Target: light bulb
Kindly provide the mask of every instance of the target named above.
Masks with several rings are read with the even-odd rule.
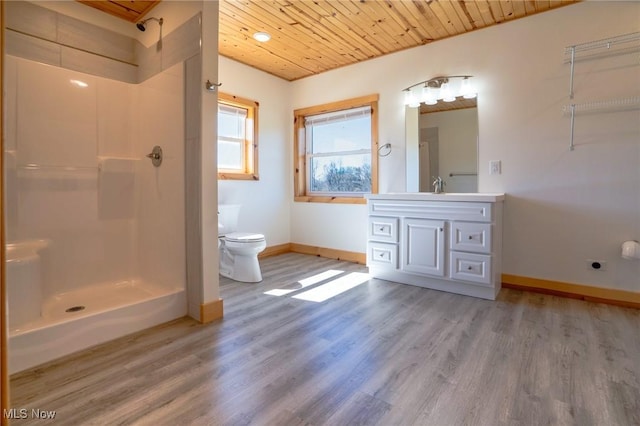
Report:
[[[409,106],[412,102],[411,95],[411,91],[408,89],[404,91],[404,104],[405,106]]]
[[[461,87],[461,92],[462,96],[466,99],[471,99],[476,98],[477,94],[472,84],[470,77],[466,77],[462,80]]]
[[[437,96],[436,92],[434,88],[427,85],[423,88],[422,93],[422,102],[423,102],[427,105],[433,105],[437,104]]]
[[[405,105],[410,106],[408,107],[414,108],[419,107],[420,103],[420,100],[418,96],[416,96],[415,92],[413,89],[409,89],[405,95]]]
[[[450,86],[451,85],[447,82],[442,84],[440,88],[440,96],[439,96],[443,101],[448,102],[452,102],[456,100],[455,96],[452,92]]]
[[[633,240],[625,241],[622,246],[622,258],[632,260],[635,259],[640,259],[640,242]]]

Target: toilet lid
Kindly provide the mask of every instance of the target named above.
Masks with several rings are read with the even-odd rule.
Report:
[[[233,242],[247,243],[263,241],[265,238],[263,234],[253,233],[248,233],[238,232],[236,233],[232,233],[225,235],[225,240]]]

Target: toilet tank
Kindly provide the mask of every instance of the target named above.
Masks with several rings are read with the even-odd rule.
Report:
[[[218,211],[219,213],[218,218],[219,226],[218,231],[219,235],[225,235],[237,231],[237,227],[238,219],[239,215],[240,205],[234,204],[220,204],[218,207]]]

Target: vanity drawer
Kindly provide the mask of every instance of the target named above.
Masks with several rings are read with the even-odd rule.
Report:
[[[451,224],[450,243],[450,250],[467,251],[481,253],[491,253],[491,224],[483,223],[454,222]]]
[[[400,216],[416,218],[439,219],[445,220],[483,222],[490,223],[493,219],[493,205],[489,202],[458,202],[436,201],[397,200],[377,199],[369,199],[368,203],[370,215],[375,216],[379,215]]]
[[[368,234],[368,239],[376,241],[398,243],[398,218],[390,217],[383,217],[371,216],[369,217]]]
[[[491,286],[492,270],[491,256],[478,254],[454,252],[451,252],[450,259],[450,279],[473,282],[488,286]]]
[[[396,270],[398,266],[398,245],[392,244],[373,242],[369,241],[367,245],[367,266],[385,266]]]

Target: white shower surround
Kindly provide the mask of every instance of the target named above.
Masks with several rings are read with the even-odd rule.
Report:
[[[186,288],[184,225],[184,164],[183,71],[179,64],[139,85],[132,85],[8,56],[5,63],[5,86],[7,95],[6,146],[11,161],[6,164],[8,213],[7,218],[8,240],[29,247],[29,241],[50,240],[43,262],[34,261],[29,249],[14,251],[17,257],[27,253],[30,261],[13,263],[22,267],[37,266],[40,270],[41,284],[34,279],[8,281],[8,285],[41,286],[42,302],[40,316],[10,328],[10,372],[14,373],[73,352],[186,315]],[[165,158],[161,168],[155,168],[145,156],[155,144],[163,147]],[[77,305],[86,306],[83,311],[66,313],[65,309]],[[84,81],[89,87],[79,88],[72,80]],[[22,308],[9,301],[9,311]]]

